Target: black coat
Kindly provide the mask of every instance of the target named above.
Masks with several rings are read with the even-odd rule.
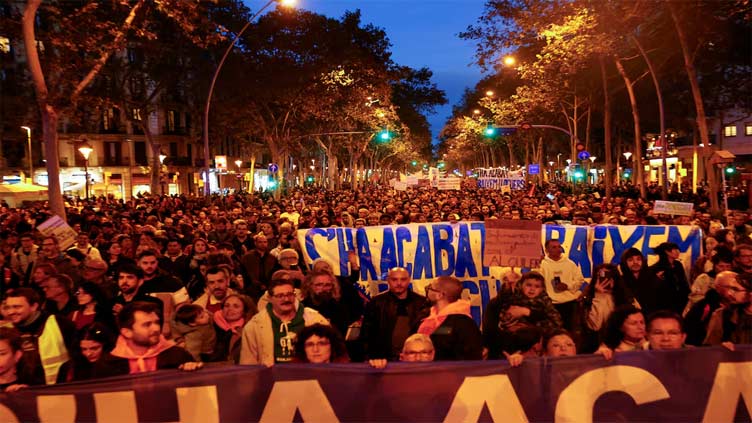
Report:
[[[664,309],[673,311],[679,314],[683,312],[688,300],[688,296],[690,292],[690,287],[687,280],[684,268],[681,262],[675,260],[672,265],[667,261],[660,261],[649,268],[658,282],[657,291],[657,304],[658,309]]]
[[[408,322],[412,334],[416,331],[420,323],[430,312],[425,297],[409,290],[406,300],[400,300],[391,292],[387,291],[374,297],[366,306],[361,333],[367,357],[372,359],[381,358],[389,358],[395,360],[399,357],[393,355],[392,334],[396,324],[398,315],[398,302],[403,301],[407,309]]]
[[[430,337],[434,345],[436,361],[477,360],[482,360],[482,336],[480,331],[474,320],[470,317],[462,314],[453,314],[448,316],[440,326],[432,333]]]

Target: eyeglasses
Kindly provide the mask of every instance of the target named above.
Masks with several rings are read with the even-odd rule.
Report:
[[[315,341],[307,341],[304,343],[304,347],[307,348],[311,348],[316,347],[320,348],[330,346],[330,341],[326,340]]]
[[[746,292],[747,290],[747,289],[735,287],[736,286],[727,286],[726,289],[732,293],[739,293]]]
[[[433,350],[418,350],[416,351],[403,351],[402,355],[403,354],[407,356],[417,356],[419,355],[424,356],[428,356],[434,352]]]
[[[293,292],[289,292],[291,293],[283,293],[272,295],[273,298],[278,299],[294,298],[295,297],[295,293]]]
[[[651,331],[650,334],[652,336],[662,337],[663,336],[673,337],[677,337],[683,334],[679,331],[673,330],[669,331]]]
[[[431,291],[439,293],[441,293],[441,291],[437,289],[432,287],[431,285],[427,285],[425,288],[426,293],[430,292]]]

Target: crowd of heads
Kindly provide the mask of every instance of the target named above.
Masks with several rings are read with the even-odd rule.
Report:
[[[77,234],[71,245],[63,245],[57,235],[39,233],[37,227],[52,216],[44,204],[37,203],[21,209],[0,207],[0,264],[4,269],[2,315],[7,328],[0,328],[0,376],[5,387],[49,382],[53,372],[61,382],[117,373],[120,365],[130,373],[161,368],[163,361],[134,360],[121,351],[158,349],[170,352],[176,368],[195,369],[198,362],[247,363],[248,353],[262,357],[264,346],[252,342],[259,316],[284,324],[286,335],[272,347],[272,364],[283,360],[317,363],[372,360],[427,361],[446,358],[446,344],[432,335],[445,321],[434,316],[441,310],[465,308],[466,292],[461,281],[451,276],[436,277],[417,292],[407,268],[394,268],[387,274],[388,296],[393,297],[400,315],[416,320],[394,339],[400,342],[374,354],[375,336],[392,336],[369,320],[382,311],[358,287],[356,270],[350,275],[334,275],[336,264],[320,258],[307,265],[295,231],[319,227],[358,227],[415,223],[523,219],[562,224],[586,225],[691,224],[703,229],[703,255],[682,280],[675,275],[678,246],[666,244],[657,249],[661,265],[648,266],[645,252],[632,248],[623,253],[620,265],[604,264],[594,267],[592,280],[577,293],[559,273],[553,280],[546,269],[524,273],[506,272],[489,327],[484,326],[478,338],[485,357],[503,359],[515,354],[559,356],[645,344],[657,349],[682,348],[697,321],[687,322],[695,305],[703,300],[722,312],[721,323],[737,318],[750,301],[749,275],[752,271],[751,228],[747,212],[732,213],[727,220],[712,217],[706,197],[675,192],[671,199],[694,202],[691,216],[672,216],[653,213],[652,195],[644,199],[627,186],[607,200],[602,192],[573,193],[555,185],[510,192],[465,187],[461,193],[425,188],[396,191],[387,187],[369,186],[359,191],[308,189],[293,190],[281,198],[243,194],[204,198],[180,196],[142,197],[126,201],[103,197],[67,204],[67,222]],[[60,339],[56,348],[68,350],[69,363],[58,363],[56,371],[41,366],[45,352],[36,350],[37,360],[23,359],[19,342],[30,340],[37,343],[50,317],[56,318]],[[643,297],[644,284],[657,286],[675,282],[676,277],[691,294],[685,310],[653,306],[662,299]],[[557,263],[567,259],[558,240],[548,240],[544,246],[548,258]],[[700,316],[700,331],[711,337],[715,327],[707,316]],[[558,294],[571,290],[578,299],[576,307],[568,307]],[[722,330],[717,340],[732,341],[748,339]],[[607,315],[589,315],[600,309],[605,297],[609,306]],[[325,317],[315,322],[305,310],[311,309]],[[172,348],[181,348],[189,354],[183,357]],[[351,256],[351,268],[357,269],[357,258]]]

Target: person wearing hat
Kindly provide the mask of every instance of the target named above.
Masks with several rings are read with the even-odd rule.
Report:
[[[670,242],[664,242],[653,250],[659,255],[659,261],[650,267],[658,283],[656,291],[657,309],[664,309],[673,311],[679,314],[683,312],[690,290],[683,264],[679,260],[680,250],[677,244]]]

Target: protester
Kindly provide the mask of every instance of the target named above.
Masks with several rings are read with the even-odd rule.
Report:
[[[99,286],[91,282],[83,282],[78,288],[74,294],[78,307],[72,312],[70,319],[78,331],[95,322],[106,327],[111,333],[115,332],[116,326],[112,311],[112,306]]]
[[[719,345],[725,342],[730,342],[734,344],[752,344],[752,281],[747,275],[737,275],[736,280],[739,287],[731,285],[727,288],[728,294],[733,300],[729,302],[729,306],[718,308],[713,314],[708,324],[707,334],[703,344],[708,345]]]
[[[482,336],[470,313],[470,301],[461,299],[461,294],[463,289],[462,282],[452,276],[440,276],[432,281],[426,288],[426,297],[432,305],[429,316],[422,321],[417,332],[430,336],[435,349],[435,359],[440,360],[480,360],[482,356]]]
[[[195,361],[206,361],[212,356],[216,342],[216,334],[213,327],[211,313],[198,304],[184,304],[177,309],[173,317],[172,326],[172,335],[177,345],[181,346],[192,355]]]
[[[570,259],[564,256],[560,241],[555,239],[548,239],[545,244],[546,254],[540,266],[540,270],[545,279],[545,290],[561,316],[564,327],[568,329],[573,326],[576,312],[576,301],[582,294],[580,289],[584,280],[580,268]]]
[[[665,242],[656,247],[655,251],[659,256],[659,261],[650,268],[658,280],[657,292],[658,308],[661,309],[671,310],[677,313],[681,314],[685,307],[690,290],[683,265],[679,260],[680,251],[677,244],[669,242]]]
[[[49,277],[40,285],[44,293],[45,299],[42,309],[47,313],[68,319],[78,306],[77,301],[73,296],[71,291],[73,286],[73,282],[70,277],[64,274],[57,274]]]
[[[250,297],[239,294],[229,294],[223,300],[221,309],[213,314],[213,319],[217,340],[214,347],[214,352],[211,361],[228,361],[234,363],[238,363],[240,356],[242,330],[245,325],[258,311],[256,305]]]
[[[644,313],[651,313],[659,309],[657,286],[658,282],[654,275],[647,266],[647,260],[638,249],[633,247],[626,250],[621,256],[619,266],[625,287],[634,295],[636,301],[640,306]]]
[[[34,368],[30,368],[28,363],[22,360],[24,354],[23,345],[23,340],[19,332],[12,328],[0,327],[0,392],[14,392],[26,387],[34,385],[41,385],[45,383],[44,376],[36,372]]]
[[[361,336],[365,345],[366,355],[370,359],[386,358],[392,360],[397,360],[402,346],[409,335],[415,332],[420,321],[429,314],[426,305],[426,298],[410,289],[410,275],[406,268],[396,267],[389,270],[387,277],[389,290],[374,297],[368,304],[365,309]]]
[[[269,367],[277,363],[284,363],[292,361],[295,355],[295,348],[297,335],[303,328],[317,323],[328,324],[327,320],[316,311],[300,304],[295,297],[293,283],[288,279],[278,279],[271,282],[268,291],[270,302],[246,324],[243,330],[239,364],[262,364]]]
[[[222,302],[226,296],[237,293],[229,287],[230,283],[230,275],[229,270],[225,267],[215,266],[207,269],[205,276],[206,282],[206,286],[204,294],[194,301],[193,303],[202,307],[212,314],[220,310],[222,306]]]
[[[607,322],[604,342],[606,346],[617,352],[626,351],[644,350],[648,349],[648,343],[646,337],[644,316],[641,310],[630,304],[626,304],[615,308]]]
[[[647,323],[647,338],[649,345],[649,349],[656,350],[672,350],[681,349],[685,347],[686,334],[684,330],[683,323],[681,316],[671,311],[658,311],[648,316]]]
[[[16,248],[13,252],[10,263],[10,267],[21,286],[28,286],[30,280],[33,267],[39,257],[39,247],[34,242],[33,234],[27,232],[20,235],[20,246]]]
[[[130,375],[164,369],[172,369],[177,368],[187,371],[192,371],[202,368],[202,363],[194,361],[193,357],[186,350],[175,345],[175,342],[168,340],[163,336],[158,307],[154,304],[140,301],[136,301],[127,304],[123,307],[118,316],[118,323],[120,334],[111,353],[113,360],[122,359],[127,360]],[[106,363],[111,366],[115,363]]]
[[[241,264],[244,270],[243,275],[246,293],[257,301],[266,290],[275,266],[277,262],[276,258],[269,253],[269,240],[265,234],[261,233],[254,236],[254,249],[245,254],[241,259]]]
[[[111,359],[110,352],[115,344],[115,337],[108,327],[98,323],[93,323],[82,328],[79,333],[77,347],[73,347],[71,359],[61,366],[57,379],[57,383],[61,383],[94,379],[129,374],[128,361]]]
[[[712,266],[711,270],[698,275],[692,284],[687,304],[684,309],[682,315],[686,316],[693,305],[704,298],[709,290],[713,287],[716,275],[721,272],[730,271],[733,266],[733,255],[732,251],[725,247],[719,245],[715,250],[710,260]]]
[[[639,308],[630,290],[622,280],[616,266],[609,264],[602,264],[593,269],[593,278],[585,291],[583,302],[584,317],[585,325],[582,329],[580,351],[591,352],[596,350],[602,337],[602,331],[605,327],[609,317],[615,308],[624,305],[634,305]]]
[[[7,291],[3,311],[4,317],[11,322],[20,333],[24,346],[24,353],[23,357],[25,368],[32,369],[40,374],[47,384],[55,384],[60,367],[68,358],[74,339],[75,328],[67,319],[48,314],[41,309],[39,297],[35,291],[29,288],[19,288]],[[40,348],[41,344],[45,348]]]
[[[430,337],[424,334],[416,333],[406,339],[399,356],[399,361],[406,362],[427,362],[434,361],[435,355],[435,349]],[[368,364],[372,367],[379,369],[384,369],[387,365],[387,359],[369,359]]]
[[[341,335],[334,327],[328,325],[318,324],[305,327],[298,335],[295,351],[296,357],[295,361],[303,363],[321,364],[326,363],[346,363],[350,361],[348,357],[346,347]]]
[[[543,338],[544,355],[551,357],[572,356],[577,355],[577,349],[576,344],[569,332],[563,329],[559,329],[549,333]]]

